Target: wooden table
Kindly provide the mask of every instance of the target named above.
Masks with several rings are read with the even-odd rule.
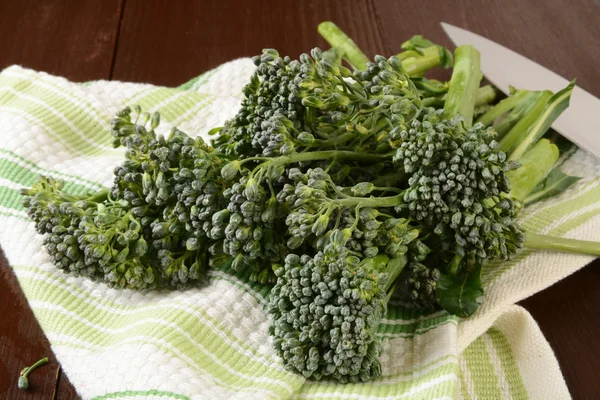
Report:
[[[17,64],[80,81],[103,79],[142,82],[175,86],[209,69],[234,58],[258,54],[264,46],[277,48],[281,53],[295,57],[315,46],[327,47],[315,29],[321,20],[332,20],[348,33],[369,56],[377,54],[389,55],[399,51],[401,43],[415,33],[421,33],[435,42],[452,47],[438,24],[443,21],[474,31],[511,48],[568,78],[577,77],[577,84],[600,98],[600,0],[584,0],[422,1],[418,0],[322,1],[279,1],[257,0],[235,1],[63,0],[3,0],[0,4],[0,67]],[[600,262],[596,261],[563,281],[520,303],[532,313],[555,351],[573,398],[600,398],[600,342]],[[78,397],[52,355],[50,364],[34,372],[30,390],[26,393],[16,389],[18,372],[44,355],[51,355],[50,347],[31,311],[5,258],[0,259],[0,399],[69,399]]]

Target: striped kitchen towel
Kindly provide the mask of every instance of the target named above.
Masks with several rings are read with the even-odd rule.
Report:
[[[148,111],[160,111],[165,131],[174,125],[189,133],[202,135],[235,114],[241,98],[241,89],[255,67],[249,59],[239,59],[206,73],[178,88],[157,87],[145,84],[99,81],[80,84],[13,65],[0,73],[0,243],[41,326],[67,376],[84,399],[452,399],[564,399],[570,397],[553,352],[532,317],[515,303],[567,276],[593,259],[587,256],[540,252],[524,252],[511,261],[488,265],[482,274],[486,289],[485,303],[472,318],[461,320],[444,312],[421,314],[392,304],[379,333],[385,339],[382,357],[383,377],[369,384],[314,383],[285,370],[271,346],[266,309],[268,289],[234,276],[212,270],[209,285],[184,291],[157,291],[144,294],[128,290],[113,290],[102,284],[64,274],[51,264],[33,227],[20,203],[19,188],[30,186],[41,173],[66,182],[65,189],[75,194],[111,185],[113,166],[122,161],[123,149],[112,149],[109,123],[114,114],[126,105],[139,104]],[[563,167],[584,178],[560,196],[531,206],[520,215],[520,222],[530,231],[589,240],[600,240],[600,165],[596,159],[579,150]]]

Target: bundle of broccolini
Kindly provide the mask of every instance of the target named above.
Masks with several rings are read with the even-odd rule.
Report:
[[[45,246],[54,264],[65,271],[99,280],[117,288],[148,289],[170,286],[181,288],[204,277],[207,268],[225,269],[271,287],[270,308],[274,345],[288,368],[312,379],[330,378],[343,382],[366,381],[380,375],[381,344],[376,332],[392,295],[408,307],[428,309],[441,308],[465,318],[479,307],[483,293],[479,276],[483,264],[496,258],[506,259],[524,246],[600,255],[600,244],[525,233],[514,220],[523,205],[558,193],[577,179],[560,173],[558,147],[543,136],[568,103],[572,85],[557,93],[518,90],[494,105],[496,91],[490,86],[480,87],[479,52],[469,45],[456,48],[451,81],[429,80],[422,75],[434,66],[452,67],[451,52],[417,35],[402,45],[404,51],[389,58],[378,56],[371,62],[334,24],[325,21],[318,29],[333,47],[325,52],[315,49],[294,61],[269,48],[253,59],[257,68],[243,91],[245,97],[236,116],[212,132],[212,146],[174,128],[166,138],[156,133],[160,116],[127,107],[111,123],[116,146],[126,146],[125,161],[115,168],[113,188],[81,196],[68,195],[57,180],[42,177],[31,189],[23,190],[24,204],[39,233],[46,234]],[[563,185],[545,186],[549,177]],[[354,70],[343,65],[345,59]]]

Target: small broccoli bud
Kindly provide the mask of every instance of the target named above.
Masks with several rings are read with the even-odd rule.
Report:
[[[183,288],[193,275],[195,280],[202,268],[195,268],[196,275],[188,273],[198,253],[202,253],[208,233],[223,237],[223,225],[213,226],[211,216],[226,206],[222,194],[224,187],[220,172],[224,160],[199,138],[194,139],[174,128],[167,138],[153,133],[159,122],[158,114],[142,113],[137,120],[132,119],[131,112],[141,113],[139,106],[121,111],[112,123],[114,137],[127,147],[126,160],[114,170],[114,184],[110,191],[111,197],[102,191],[91,195],[73,196],[64,191],[60,182],[45,178],[23,193],[27,197],[24,201],[39,233],[47,234],[44,243],[52,262],[64,271],[102,281],[113,287],[143,290],[164,285]]]
[[[332,379],[342,382],[364,382],[380,375],[381,369],[378,359],[382,346],[376,335],[377,328],[386,308],[386,286],[387,276],[384,272],[388,257],[361,261],[348,253],[347,248],[328,245],[323,252],[318,252],[314,257],[291,254],[286,257],[284,265],[276,270],[277,282],[271,293],[269,310],[272,320],[270,332],[274,339],[274,345],[287,367],[302,373],[305,377],[313,379]]]
[[[18,388],[23,390],[27,390],[29,386],[28,378],[25,376],[20,376],[18,380]]]
[[[400,133],[401,143],[394,160],[403,163],[404,170],[410,173],[409,187],[403,196],[412,216],[426,225],[435,226],[435,233],[443,237],[444,250],[475,255],[481,258],[492,257],[506,257],[521,246],[519,229],[513,220],[515,208],[511,200],[503,195],[511,190],[506,174],[512,167],[506,162],[506,156],[495,141],[485,142],[495,134],[478,123],[465,134],[457,130],[455,121],[442,121],[440,110],[425,115],[422,121],[413,121],[409,130]]]
[[[239,173],[241,166],[239,161],[235,160],[227,164],[225,164],[221,170],[221,174],[224,179],[227,180],[233,180],[238,173]]]
[[[399,280],[399,286],[397,292],[402,294],[402,300],[412,307],[431,310],[439,307],[436,300],[435,293],[437,286],[437,282],[440,277],[440,271],[436,268],[429,268],[418,262],[412,262],[403,270]]]
[[[375,188],[375,186],[370,182],[362,182],[358,184],[351,188],[351,190],[354,196],[364,196],[372,192]]]
[[[41,359],[32,365],[32,366],[24,368],[21,372],[18,381],[18,388],[22,390],[27,390],[29,387],[29,382],[28,377],[31,372],[35,369],[42,365],[47,363],[48,362],[48,358],[46,357]]]

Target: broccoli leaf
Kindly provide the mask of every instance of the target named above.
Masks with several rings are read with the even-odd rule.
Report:
[[[555,166],[544,180],[540,182],[528,196],[524,200],[525,205],[527,206],[534,203],[560,194],[576,182],[582,178],[565,174],[561,169],[560,166]]]
[[[415,35],[408,40],[401,44],[401,48],[404,50],[414,50],[421,53],[422,49],[433,46],[436,44],[425,38],[421,35]]]
[[[482,302],[484,293],[480,277],[481,273],[481,265],[479,264],[470,271],[465,271],[456,276],[450,276],[443,273],[439,278],[436,291],[436,297],[439,304],[447,311],[460,317],[465,318],[471,316],[478,308]]]
[[[554,94],[548,101],[543,111],[534,124],[530,127],[525,136],[510,155],[509,160],[519,160],[531,147],[535,145],[538,141],[546,132],[552,124],[569,105],[570,101],[570,97],[575,86],[575,79],[567,87]]]
[[[524,198],[524,205],[527,206],[534,203],[557,195],[563,192],[573,184],[581,179],[580,177],[572,176],[564,173],[561,169],[562,165],[576,152],[578,148],[568,140],[551,129],[546,136],[549,136],[558,148],[561,156],[544,180],[539,182],[537,186]]]

